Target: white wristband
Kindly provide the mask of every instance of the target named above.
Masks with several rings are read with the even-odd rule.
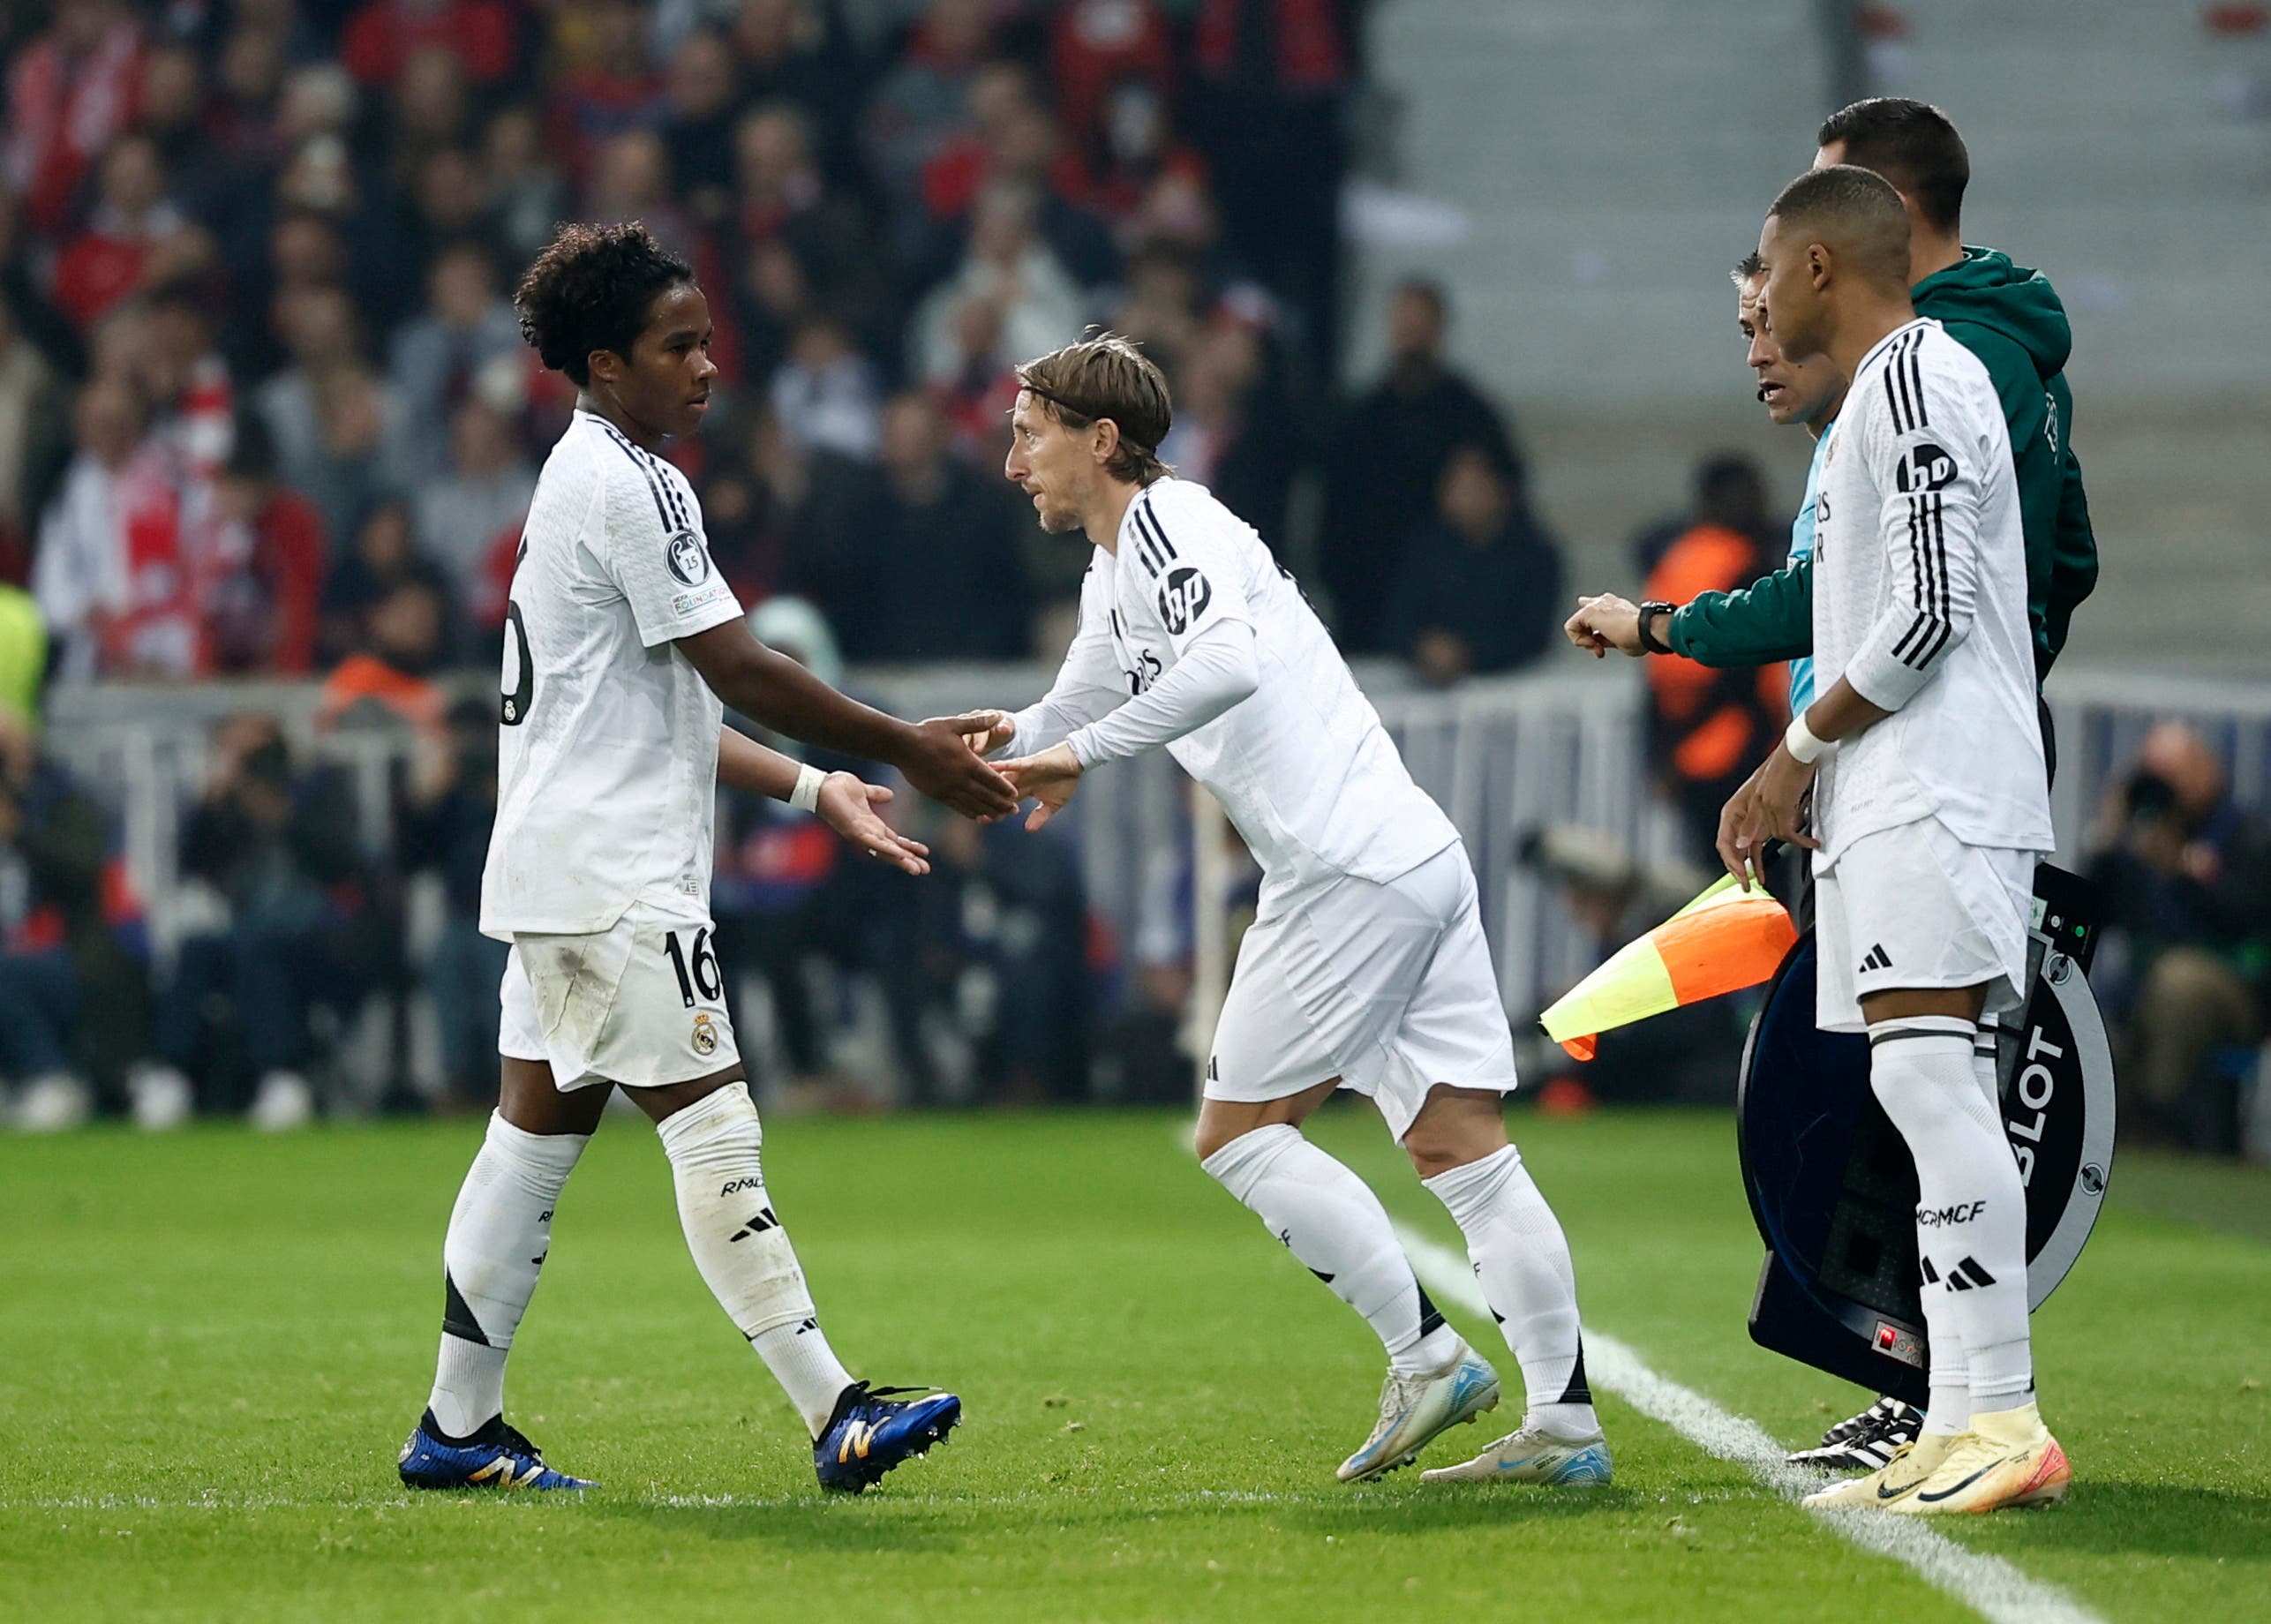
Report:
[[[1808,726],[1804,711],[1793,716],[1784,736],[1784,745],[1791,756],[1801,764],[1813,764],[1831,744],[1815,735]]]
[[[788,798],[788,804],[800,810],[808,813],[816,812],[820,791],[828,775],[818,767],[807,763],[801,767],[797,781]]]

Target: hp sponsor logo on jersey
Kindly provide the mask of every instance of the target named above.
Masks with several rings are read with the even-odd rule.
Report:
[[[1204,575],[1195,569],[1184,566],[1171,572],[1162,585],[1157,601],[1162,620],[1170,634],[1180,635],[1202,615],[1211,601],[1211,587]]]
[[[673,533],[666,543],[666,563],[673,576],[686,587],[696,587],[707,579],[711,568],[709,557],[700,539],[690,530],[682,530]]]
[[[1896,483],[1900,493],[1911,493],[1942,490],[1953,481],[1958,470],[1954,459],[1940,447],[1929,441],[1914,446],[1896,469]]]

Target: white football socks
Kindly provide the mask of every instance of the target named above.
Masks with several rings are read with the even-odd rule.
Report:
[[[1591,1438],[1599,1431],[1584,1370],[1573,1264],[1562,1229],[1513,1146],[1422,1181],[1443,1204],[1462,1229],[1482,1292],[1522,1370],[1528,1406],[1524,1422],[1560,1438]]]
[[[1929,1387],[1922,1433],[1951,1436],[1968,1431],[1972,1409],[1967,1364],[1963,1346],[1951,1322],[1952,1316],[1944,1312],[1934,1315],[1927,1309],[1928,1375]]]
[[[1994,1122],[1999,1141],[2009,1146],[2006,1119],[2002,1107],[1998,1072],[1998,1027],[1993,1020],[1981,1021],[1974,1045],[1974,1072]],[[2034,1403],[2036,1397],[2032,1380],[2031,1342],[2027,1353],[2028,1378],[2022,1402]],[[2019,1189],[2021,1202],[2026,1198],[2023,1175]]]
[[[1951,1436],[1969,1431],[1972,1405],[1967,1360],[1950,1313],[1941,1313],[1928,1327],[1928,1372],[1929,1390],[1922,1433]],[[1973,1066],[1974,1079],[1992,1111],[1997,1104],[1994,1028],[1984,1025],[1976,1029],[1974,1040]]]
[[[465,1438],[501,1413],[505,1367],[510,1345],[539,1277],[559,1196],[590,1136],[531,1134],[492,1114],[485,1136],[454,1206],[445,1243],[445,1314],[435,1382],[428,1404],[436,1423],[448,1437]]]
[[[1378,1197],[1350,1169],[1310,1142],[1292,1125],[1273,1124],[1242,1134],[1203,1162],[1204,1169],[1258,1216],[1297,1258],[1372,1326],[1398,1373],[1414,1375],[1438,1371],[1457,1356],[1461,1342],[1421,1289]]]
[[[830,1419],[837,1402],[853,1380],[818,1326],[816,1318],[810,1318],[779,1325],[749,1337],[750,1344],[797,1408],[810,1434],[816,1439]]]
[[[746,1336],[817,1437],[851,1378],[821,1333],[801,1269],[763,1184],[760,1123],[745,1083],[727,1085],[661,1121],[657,1130],[671,1162],[684,1233],[697,1268],[729,1318]]]
[[[2025,1252],[2026,1216],[2023,1185],[1998,1115],[1974,1061],[1974,1023],[1951,1017],[1907,1017],[1870,1026],[1872,1088],[1914,1157],[1919,1177],[1918,1237],[1925,1317],[1936,1347],[1944,1329],[1962,1349],[1972,1414],[2007,1410],[2025,1402],[2032,1381]]]

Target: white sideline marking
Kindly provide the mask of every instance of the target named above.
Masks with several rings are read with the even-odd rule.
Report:
[[[1899,1563],[1996,1624],[2104,1624],[2099,1617],[2055,1586],[2033,1579],[2002,1558],[1966,1549],[1919,1518],[1857,1510],[1809,1512],[1830,1530],[1863,1549]],[[1793,1502],[1824,1485],[1822,1477],[1786,1462],[1786,1450],[1754,1420],[1726,1410],[1706,1396],[1657,1373],[1630,1346],[1588,1325],[1584,1336],[1587,1371],[1591,1382],[1673,1429],[1710,1455],[1740,1463],[1773,1492]],[[1398,1232],[1417,1273],[1433,1294],[1480,1316],[1489,1312],[1465,1257],[1399,1224]]]

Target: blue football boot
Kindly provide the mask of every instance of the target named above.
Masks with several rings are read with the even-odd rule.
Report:
[[[540,1450],[517,1430],[496,1417],[461,1443],[447,1442],[429,1409],[402,1449],[397,1468],[403,1485],[415,1489],[487,1488],[492,1489],[583,1490],[597,1486],[590,1482],[568,1476],[544,1464]]]
[[[934,1442],[943,1443],[961,1416],[960,1400],[951,1393],[937,1393],[908,1401],[893,1395],[930,1391],[914,1387],[871,1387],[864,1381],[856,1381],[844,1390],[813,1448],[816,1469],[823,1489],[854,1493],[861,1492],[902,1462],[925,1453]]]

